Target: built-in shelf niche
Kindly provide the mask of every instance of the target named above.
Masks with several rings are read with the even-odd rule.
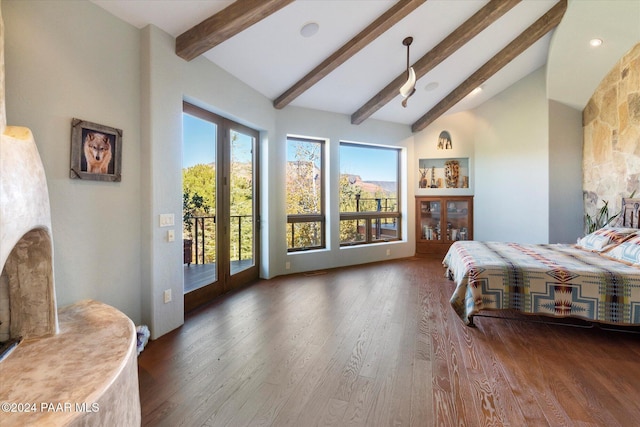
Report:
[[[472,187],[470,163],[469,158],[423,158],[418,160],[417,183],[417,194],[473,194]]]

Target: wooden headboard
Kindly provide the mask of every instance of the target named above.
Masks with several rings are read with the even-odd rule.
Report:
[[[622,208],[620,213],[620,217],[618,220],[618,224],[623,227],[640,228],[639,220],[640,206],[640,198],[622,198]]]

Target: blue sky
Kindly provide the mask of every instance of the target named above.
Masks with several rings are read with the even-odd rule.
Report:
[[[340,173],[347,174],[359,175],[363,181],[397,181],[397,157],[393,165],[396,167],[389,167],[390,163],[389,159],[393,152],[385,149],[371,149],[347,145],[342,145],[340,149]]]
[[[360,176],[365,181],[395,181],[397,176],[397,167],[389,168],[389,161],[390,151],[382,149],[365,149],[349,145],[343,145],[340,149],[340,173],[346,173]],[[183,167],[189,167],[201,163],[207,164],[215,161],[215,145],[216,125],[188,114],[183,114],[183,135],[184,139],[183,150]]]
[[[216,125],[206,121],[187,114],[183,114],[183,136],[184,140],[183,147],[183,168],[194,166],[196,164],[207,164],[215,162],[215,149]]]

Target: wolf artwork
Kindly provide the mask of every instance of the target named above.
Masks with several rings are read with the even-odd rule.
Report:
[[[83,145],[84,145],[84,154],[86,161],[88,173],[93,173],[104,174],[108,173],[108,169],[112,156],[111,144],[108,136],[104,134],[96,132],[90,132],[86,134]]]

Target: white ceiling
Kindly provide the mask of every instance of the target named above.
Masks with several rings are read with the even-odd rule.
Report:
[[[393,0],[298,0],[205,53],[205,57],[272,100],[280,95],[394,4]],[[414,37],[411,47],[411,63],[415,62],[486,4],[488,0],[429,0],[295,100],[290,105],[329,111],[350,115],[406,69],[406,47],[401,44],[406,35]],[[402,108],[399,96],[374,114],[372,118],[411,125],[553,6],[558,0],[524,0],[418,81],[416,94],[409,99],[407,108]],[[229,5],[233,1],[211,0],[91,0],[96,4],[139,29],[151,23],[175,37]],[[474,108],[546,63],[553,32],[550,32],[482,85],[484,90],[476,95],[470,95],[451,109],[448,113]],[[631,9],[631,26],[639,0],[572,0],[568,9],[593,16],[592,3],[600,8],[600,13],[614,3],[619,3],[615,14],[628,15]],[[594,32],[597,22],[582,23],[580,16],[573,16],[571,30],[564,39],[568,49],[573,49],[572,43],[579,43],[601,33]],[[319,23],[319,32],[308,39],[300,35],[301,26],[310,22]],[[564,94],[558,99],[568,104],[584,102],[573,94]],[[575,67],[576,61],[559,59],[557,63],[569,69]],[[430,92],[424,88],[433,81],[439,86]],[[640,6],[636,21],[640,32]],[[608,24],[606,31],[617,32]],[[590,78],[599,82],[602,76]]]
[[[640,41],[640,0],[571,0],[564,17],[554,36],[554,42],[548,59],[549,63],[548,94],[550,98],[582,110],[601,81],[621,57]],[[591,38],[601,38],[604,44],[597,48],[592,48],[588,43]]]

